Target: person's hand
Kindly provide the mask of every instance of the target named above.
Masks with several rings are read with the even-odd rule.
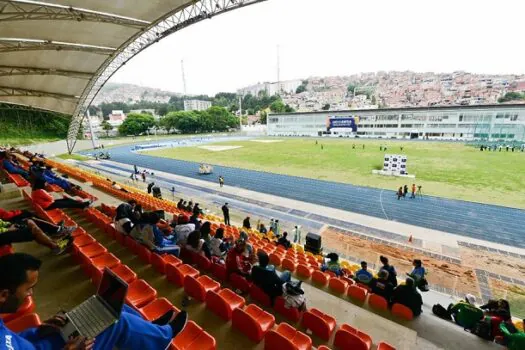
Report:
[[[65,345],[63,349],[64,350],[91,350],[93,347],[94,343],[94,339],[88,339],[85,337],[81,336],[77,336],[70,339]]]
[[[64,313],[60,313],[43,322],[37,329],[37,333],[39,337],[44,338],[52,334],[59,332],[61,328],[65,326],[67,322],[67,318],[65,317]]]

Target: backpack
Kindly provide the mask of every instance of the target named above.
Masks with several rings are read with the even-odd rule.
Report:
[[[485,318],[477,322],[473,329],[470,331],[474,334],[481,338],[486,340],[493,341],[494,339],[494,335],[493,337],[492,332],[491,317],[487,316]]]
[[[435,304],[432,309],[433,314],[434,314],[440,318],[447,320],[452,320],[452,318],[450,312],[440,304]]]

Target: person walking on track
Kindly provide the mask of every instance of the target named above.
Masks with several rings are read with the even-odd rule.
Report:
[[[224,221],[226,225],[230,226],[230,221],[229,210],[228,203],[225,203],[222,207],[223,217],[224,215]]]
[[[219,176],[219,184],[221,188],[224,186],[224,178],[221,174],[221,176]]]

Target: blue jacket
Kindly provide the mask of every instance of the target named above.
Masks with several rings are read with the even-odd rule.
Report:
[[[358,270],[355,275],[355,279],[359,282],[366,284],[370,283],[371,279],[372,281],[373,276],[369,271],[361,269],[362,270]]]
[[[0,318],[0,350],[28,350],[37,349],[28,340],[24,339],[24,331],[19,334],[13,332],[7,328]]]

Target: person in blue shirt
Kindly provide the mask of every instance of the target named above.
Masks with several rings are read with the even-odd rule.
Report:
[[[172,310],[151,323],[143,319],[138,312],[125,304],[118,322],[109,327],[92,340],[78,335],[65,343],[60,333],[60,329],[67,322],[63,315],[59,314],[44,322],[39,327],[27,329],[19,333],[12,332],[0,319],[0,350],[38,350],[84,349],[103,350],[116,348],[133,350],[154,349],[166,349],[174,337],[183,330],[187,322],[188,314],[184,311],[175,314]],[[33,256],[22,253],[16,253],[0,257],[0,313],[15,313],[26,297],[33,295],[33,290],[38,281],[41,261]]]
[[[12,161],[8,158],[10,158],[10,154],[6,152],[0,152],[0,158],[2,161],[3,168],[9,173],[12,174],[16,174],[20,175],[26,179],[27,180],[29,180],[29,173],[21,168]]]
[[[43,175],[47,183],[57,185],[66,191],[69,191],[71,188],[71,184],[65,179],[60,177],[52,171],[52,167],[50,166],[46,166],[45,171],[44,169]]]
[[[164,234],[157,225],[160,220],[160,216],[154,212],[147,212],[142,215],[140,222],[134,226],[130,233],[132,237],[152,250],[161,253],[166,253],[178,256],[180,252],[180,247],[174,243],[176,237],[172,236],[165,236]]]
[[[330,253],[326,255],[326,257],[329,261],[324,260],[324,262],[321,267],[321,271],[325,272],[327,270],[331,271],[337,275],[335,276],[340,276],[344,275],[343,270],[342,270],[338,260],[339,258],[338,254],[334,253]]]
[[[363,261],[361,263],[361,269],[356,272],[355,275],[355,280],[360,283],[367,285],[372,281],[373,277],[373,276],[367,269],[367,262]]]

